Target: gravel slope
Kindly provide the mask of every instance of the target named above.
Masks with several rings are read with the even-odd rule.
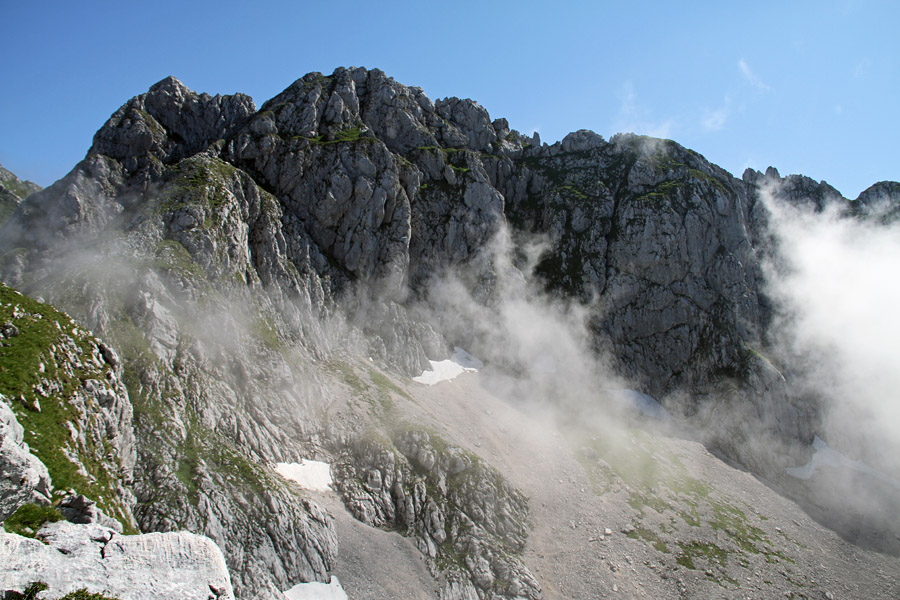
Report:
[[[646,430],[646,424],[623,426],[602,415],[581,416],[576,422],[563,425],[545,408],[516,406],[490,393],[483,374],[467,373],[452,381],[430,387],[412,382],[399,382],[413,399],[394,398],[405,417],[444,431],[450,440],[481,455],[530,498],[532,531],[523,557],[549,599],[578,598],[900,598],[900,559],[850,544],[809,517],[796,503],[783,497],[755,477],[720,460],[696,442]],[[336,571],[352,600],[383,598],[436,598],[438,588],[413,544],[397,534],[373,530],[351,519],[335,494],[323,494],[322,500],[337,518],[340,554]]]

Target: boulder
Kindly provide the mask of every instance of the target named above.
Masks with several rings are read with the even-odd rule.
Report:
[[[20,506],[27,503],[50,504],[52,488],[51,480],[46,467],[38,458],[33,455],[24,440],[24,431],[11,408],[6,397],[0,394],[0,521],[6,519]]]
[[[99,593],[122,600],[143,600],[180,598],[187,600],[233,599],[234,595],[228,571],[221,550],[208,538],[186,532],[149,534],[125,536],[112,529],[93,524],[81,525],[62,521],[41,527],[35,539],[0,532],[0,590],[22,592],[33,582],[39,581],[48,585],[46,594],[57,597],[85,588],[91,593]]]

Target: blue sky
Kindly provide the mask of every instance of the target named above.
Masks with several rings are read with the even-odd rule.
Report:
[[[85,155],[94,133],[121,104],[171,73],[197,92],[250,94],[259,105],[311,70],[329,73],[338,66],[377,67],[404,84],[421,86],[432,99],[448,96],[470,97],[523,133],[537,129],[545,142],[554,142],[573,129],[588,128],[608,137],[621,130],[667,137],[699,152],[739,177],[745,167],[763,169],[772,164],[783,174],[800,173],[831,183],[850,199],[877,180],[900,180],[898,98],[900,94],[900,3],[855,1],[781,2],[478,2],[168,2],[0,2],[0,133],[0,163],[20,176],[47,185],[65,174]]]

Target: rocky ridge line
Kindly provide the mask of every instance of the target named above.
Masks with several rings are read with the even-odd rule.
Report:
[[[41,187],[30,181],[21,181],[17,176],[0,165],[0,227],[7,221],[21,201],[32,193],[39,191]]]
[[[550,147],[516,132],[472,101],[453,98],[435,102],[373,69],[337,69],[333,75],[307,74],[257,111],[247,96],[200,96],[170,77],[123,106],[98,133],[90,153],[69,175],[21,205],[2,234],[4,280],[50,296],[115,342],[126,359],[125,379],[135,405],[138,444],[136,517],[144,530],[168,530],[183,526],[208,534],[224,548],[238,595],[266,594],[300,580],[325,579],[336,547],[328,519],[308,503],[296,507],[291,493],[261,465],[294,456],[326,454],[331,443],[352,441],[361,431],[327,424],[330,379],[313,374],[341,346],[358,346],[360,357],[377,356],[381,366],[412,375],[448,350],[447,340],[476,348],[480,341],[450,327],[438,331],[409,308],[426,297],[434,277],[463,266],[472,296],[490,304],[499,267],[483,251],[504,227],[549,238],[552,249],[536,265],[548,288],[560,296],[602,303],[592,322],[597,347],[612,350],[621,370],[682,413],[728,423],[716,445],[761,473],[772,468],[767,455],[746,454],[736,441],[772,430],[785,445],[811,441],[817,418],[815,405],[795,395],[764,355],[766,304],[760,292],[760,255],[766,242],[764,208],[755,198],[762,181],[749,175],[742,182],[675,142],[626,135],[607,140],[588,131],[576,132]],[[91,263],[117,264],[124,255],[134,278],[92,271]],[[88,240],[96,253],[81,262],[57,262]],[[285,524],[263,507],[296,508]],[[266,523],[260,536],[246,539],[248,523]],[[357,455],[349,465],[361,473],[369,466]]]

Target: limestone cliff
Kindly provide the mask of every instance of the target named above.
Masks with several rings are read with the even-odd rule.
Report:
[[[270,469],[272,464],[301,456],[336,460],[339,487],[353,514],[371,525],[400,529],[414,537],[435,573],[444,573],[446,597],[540,598],[540,584],[518,558],[527,536],[527,500],[498,474],[434,432],[398,427],[390,410],[391,395],[400,393],[385,374],[416,375],[458,343],[480,350],[487,359],[500,354],[476,334],[429,317],[432,286],[451,273],[490,316],[502,274],[525,277],[532,240],[544,241],[533,269],[547,292],[587,311],[592,348],[613,358],[616,371],[682,415],[719,425],[711,444],[760,473],[771,469],[772,452],[743,442],[765,434],[786,447],[811,441],[818,421],[816,403],[792,391],[789,380],[765,357],[770,310],[762,285],[761,261],[775,253],[760,190],[777,181],[781,201],[817,206],[838,201],[861,213],[896,214],[897,184],[879,183],[851,204],[826,184],[747,171],[740,180],[675,142],[621,134],[609,140],[581,130],[550,146],[520,134],[469,99],[430,100],[419,88],[404,86],[377,70],[340,68],[331,75],[308,74],[257,109],[249,97],[198,95],[170,76],[128,102],[99,130],[87,155],[66,177],[20,203],[0,234],[0,275],[5,282],[62,307],[110,342],[111,347],[59,340],[55,351],[96,358],[99,375],[81,378],[76,397],[111,413],[125,443],[116,451],[126,472],[103,498],[122,497],[120,517],[147,532],[185,529],[209,536],[222,548],[238,598],[271,598],[300,581],[327,581],[338,549],[331,517]],[[514,243],[508,265],[489,249],[503,235]],[[128,395],[134,416],[107,397]],[[24,397],[23,408],[38,397],[23,388]]]
[[[0,167],[0,225],[6,222],[22,199],[26,198],[30,194],[40,190],[40,186],[30,181],[21,181],[17,176],[1,166]]]

